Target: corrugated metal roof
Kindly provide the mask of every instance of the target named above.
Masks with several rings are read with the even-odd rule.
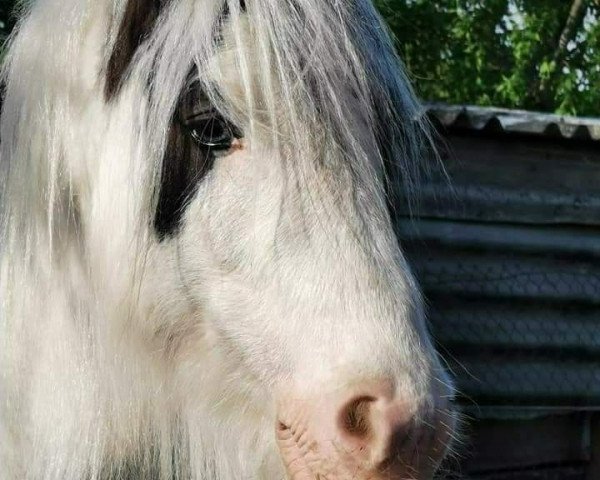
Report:
[[[429,115],[447,128],[457,128],[481,131],[535,135],[557,138],[589,140],[600,141],[600,118],[591,118],[566,116],[535,112],[488,107],[483,107],[468,105],[450,105],[438,103],[434,103],[426,105],[426,110]]]

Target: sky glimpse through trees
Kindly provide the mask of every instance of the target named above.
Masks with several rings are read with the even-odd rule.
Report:
[[[422,100],[500,106],[586,116],[600,116],[600,0],[374,0],[377,6],[387,21],[395,37],[398,50],[405,63]],[[0,34],[5,38],[15,24],[12,14],[16,0],[0,0]]]

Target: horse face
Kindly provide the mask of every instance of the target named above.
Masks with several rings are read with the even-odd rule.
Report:
[[[446,399],[452,394],[425,329],[421,297],[396,241],[386,204],[380,140],[374,133],[372,112],[365,108],[369,101],[359,82],[322,85],[309,53],[302,57],[307,77],[313,74],[316,81],[297,79],[297,85],[285,75],[287,53],[266,42],[260,27],[260,1],[221,16],[216,49],[187,76],[174,107],[154,202],[152,244],[144,288],[146,306],[152,317],[153,339],[174,363],[174,377],[191,404],[205,405],[213,419],[236,418],[235,425],[245,425],[259,441],[279,452],[281,463],[275,462],[268,478],[278,476],[282,464],[291,479],[429,478],[446,450],[453,422]],[[118,108],[118,90],[109,76],[107,91]],[[357,59],[337,59],[334,69]],[[338,79],[351,78],[354,72],[340,72]],[[114,70],[123,63],[118,58],[108,65]],[[233,427],[232,442],[243,433]],[[323,11],[335,12],[337,7],[331,5]]]
[[[172,388],[161,401],[149,395],[148,403],[172,407],[171,414],[185,424],[191,458],[221,457],[196,462],[197,478],[253,478],[330,479],[429,478],[445,452],[454,422],[446,400],[452,393],[426,332],[421,297],[397,243],[386,206],[380,130],[375,103],[386,87],[406,100],[410,94],[393,74],[393,55],[374,40],[381,33],[367,2],[299,1],[256,0],[244,7],[227,1],[230,12],[217,14],[218,28],[203,28],[216,39],[216,47],[196,53],[191,25],[222,2],[156,1],[128,0],[106,69],[105,103],[110,117],[107,138],[123,143],[106,147],[113,157],[150,158],[157,150],[163,155],[154,179],[150,214],[139,222],[151,226],[149,248],[144,257],[138,318],[143,340],[135,343],[148,345],[160,389]],[[87,252],[107,252],[108,280],[126,274],[125,261],[113,261],[122,245],[138,245],[139,228],[128,230],[131,218],[148,209],[134,207],[132,215],[117,215],[105,205],[122,201],[123,190],[133,172],[143,172],[145,166],[124,162],[93,165],[102,175],[72,169],[75,182],[82,185],[79,198]],[[131,115],[139,106],[146,119],[158,112],[169,118],[165,144],[152,142],[164,130],[130,123]],[[104,280],[104,299],[118,298],[121,285]],[[392,116],[382,107],[384,120],[401,122],[410,131],[410,117]],[[107,238],[106,227],[114,216],[124,224]],[[189,45],[184,63],[172,45]],[[152,108],[172,95],[172,108]],[[141,190],[152,181],[132,182]],[[359,27],[350,18],[364,18]],[[382,140],[397,142],[392,133]],[[366,54],[373,43],[373,59]]]

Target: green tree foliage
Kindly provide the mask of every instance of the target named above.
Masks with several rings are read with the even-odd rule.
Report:
[[[426,100],[501,106],[582,115],[600,115],[600,0],[375,0],[396,38],[399,51],[413,78],[420,96]],[[5,38],[14,25],[14,9],[19,0],[0,0],[0,37]]]
[[[398,48],[422,98],[429,100],[530,109],[578,115],[600,115],[600,0],[375,0],[396,38]]]

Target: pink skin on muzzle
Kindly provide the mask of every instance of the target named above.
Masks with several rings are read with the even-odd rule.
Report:
[[[431,478],[444,455],[454,420],[442,395],[435,395],[427,405],[420,405],[395,394],[391,382],[381,381],[356,386],[347,390],[323,394],[311,399],[301,399],[291,396],[281,402],[277,434],[279,449],[290,480],[413,480],[423,480]]]

